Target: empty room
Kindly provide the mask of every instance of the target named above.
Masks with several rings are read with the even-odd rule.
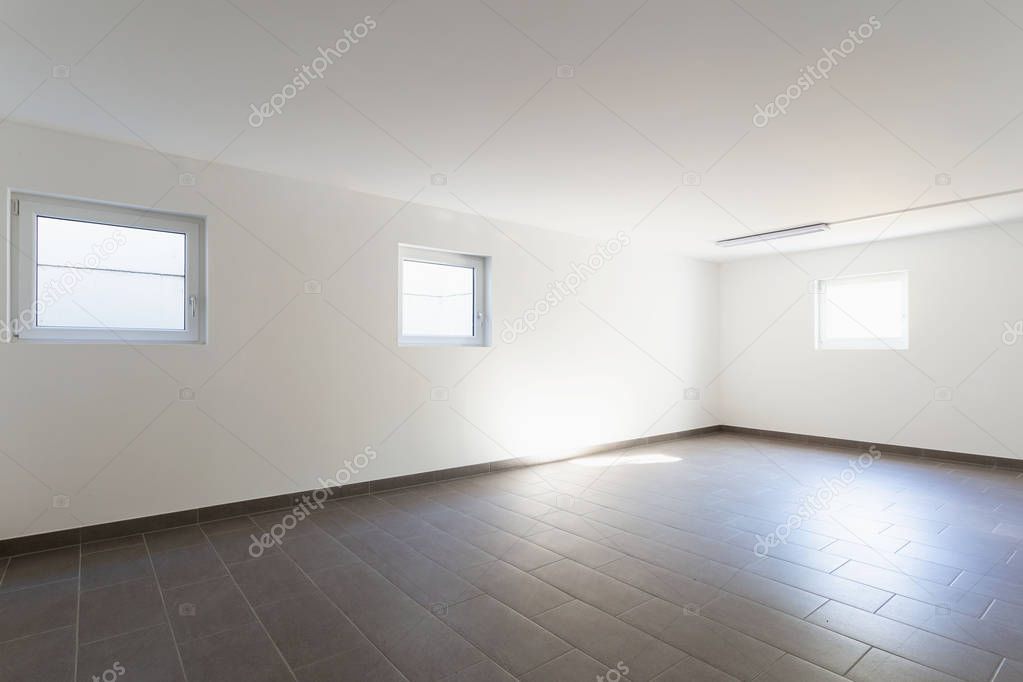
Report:
[[[0,284],[0,682],[1023,682],[1023,3],[1014,0],[109,0],[0,0],[0,186],[5,198]]]

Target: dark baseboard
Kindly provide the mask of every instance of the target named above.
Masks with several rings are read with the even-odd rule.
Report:
[[[682,431],[642,437],[592,446],[550,456],[515,458],[357,483],[335,487],[233,502],[212,506],[99,524],[64,530],[0,540],[0,557],[5,557],[172,528],[228,518],[293,508],[312,499],[315,492],[329,500],[334,500],[484,474],[538,464],[678,439],[700,436],[720,431],[722,427],[715,425]]]
[[[810,435],[726,425],[722,425],[719,430],[723,432],[750,435],[765,438],[770,438],[800,443],[859,449],[865,450],[875,445],[883,454],[960,464],[965,464],[1014,471],[1023,471],[1023,460],[986,455],[912,447],[872,442]]]

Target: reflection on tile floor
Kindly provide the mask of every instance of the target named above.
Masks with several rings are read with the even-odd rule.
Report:
[[[716,433],[709,436],[334,502],[285,532],[279,543],[253,546],[288,510],[0,559],[0,681],[46,682],[103,680],[148,681],[528,680],[532,681],[653,680],[953,680],[1019,682],[1023,671],[1023,473],[883,456],[876,461],[855,451]]]

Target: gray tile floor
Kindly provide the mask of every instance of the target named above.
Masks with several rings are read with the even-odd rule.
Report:
[[[0,560],[0,681],[235,681],[446,680],[450,681],[747,680],[786,682],[805,680],[952,680],[1020,682],[1023,669],[1023,474],[882,456],[876,461],[857,452],[722,434],[335,502],[302,521],[280,511]],[[278,544],[252,550],[253,540],[280,523],[289,526]]]

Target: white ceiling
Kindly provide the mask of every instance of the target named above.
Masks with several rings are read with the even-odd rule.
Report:
[[[18,121],[128,142],[176,155],[220,162],[600,238],[635,226],[668,247],[715,261],[767,251],[767,246],[722,250],[713,240],[812,222],[837,220],[1023,187],[1023,4],[1016,0],[865,0],[823,3],[818,0],[180,0],[99,0],[87,3],[51,0],[4,0],[0,5],[0,114]],[[1023,218],[1023,198],[1017,197],[905,215],[891,228],[892,218],[839,225],[830,233],[774,243],[788,251]],[[378,26],[258,129],[249,125],[250,106],[267,100],[318,54],[370,14]],[[766,127],[753,126],[754,106],[770,101],[873,14],[882,26]],[[573,65],[573,78],[555,78],[558,64]],[[70,78],[52,78],[54,65],[70,66]],[[437,173],[447,175],[447,185],[430,184]],[[945,172],[952,178],[948,186],[935,182]]]

